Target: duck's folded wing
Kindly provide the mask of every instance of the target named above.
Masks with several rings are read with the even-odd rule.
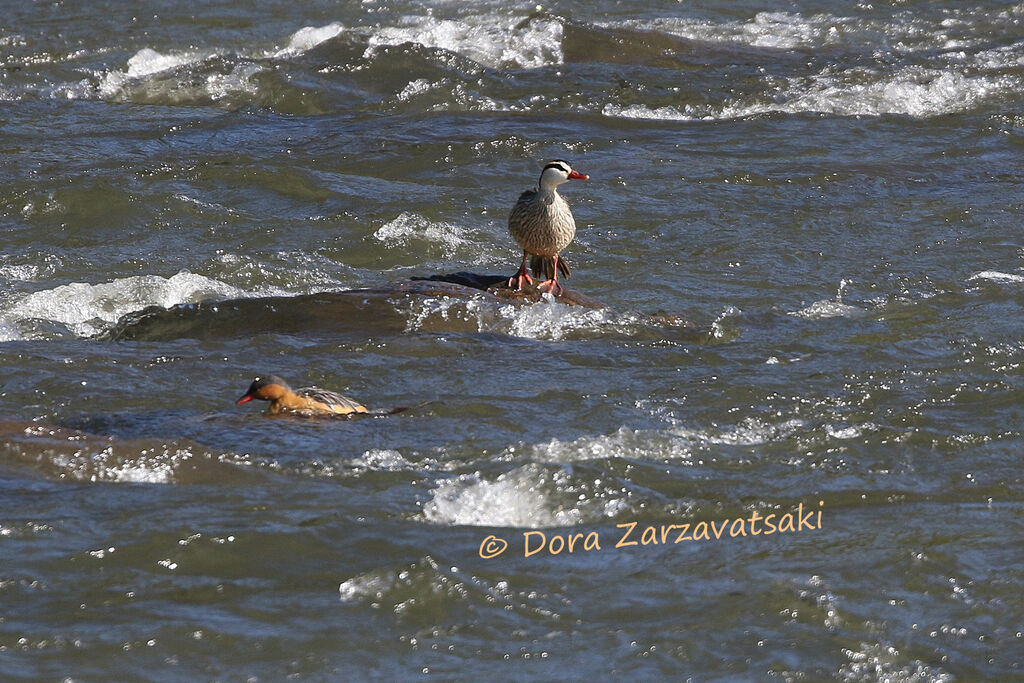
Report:
[[[512,229],[520,228],[539,220],[543,215],[543,205],[536,201],[537,191],[532,190],[528,190],[522,193],[510,212],[509,224]]]
[[[356,401],[335,392],[323,389],[314,386],[300,389],[296,391],[296,394],[301,397],[310,399],[336,408],[336,412],[365,412],[366,408]]]

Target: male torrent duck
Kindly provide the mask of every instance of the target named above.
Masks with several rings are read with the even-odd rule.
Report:
[[[571,179],[589,179],[588,175],[577,173],[566,161],[554,160],[544,166],[536,190],[529,190],[522,193],[512,210],[509,219],[509,231],[524,251],[522,262],[516,275],[509,279],[508,286],[521,291],[525,282],[534,282],[526,270],[526,256],[531,255],[531,266],[536,276],[548,278],[537,284],[538,289],[557,295],[563,291],[558,281],[559,271],[568,278],[569,268],[558,254],[571,243],[575,235],[575,222],[568,203],[557,193],[557,187]]]
[[[237,406],[255,399],[270,401],[269,414],[275,415],[285,411],[306,415],[343,415],[355,413],[366,413],[367,409],[357,402],[340,394],[313,386],[294,390],[280,377],[273,375],[268,375],[255,378],[245,394],[236,401]]]

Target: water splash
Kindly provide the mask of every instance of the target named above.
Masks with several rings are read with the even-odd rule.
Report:
[[[568,475],[561,471],[551,472],[535,464],[529,464],[500,475],[493,481],[484,480],[479,473],[469,474],[441,482],[423,508],[423,514],[426,520],[436,524],[455,525],[540,528],[575,525],[580,522],[581,514],[577,508],[568,508],[554,501],[552,493],[564,485]]]
[[[473,245],[478,241],[473,239],[471,231],[447,222],[435,222],[415,213],[403,212],[393,220],[385,224],[372,234],[372,238],[391,249],[408,247],[412,242],[419,248],[439,248],[445,258],[452,258],[459,248]]]
[[[169,278],[153,275],[128,277],[101,284],[73,283],[33,293],[18,301],[5,311],[0,311],[0,321],[5,320],[7,325],[15,325],[20,321],[43,320],[66,326],[76,336],[91,336],[101,331],[124,315],[153,305],[167,308],[182,303],[194,303],[203,300],[238,297],[244,295],[243,291],[219,281],[186,271],[182,271]]]
[[[868,312],[863,308],[843,303],[843,293],[852,282],[842,278],[837,290],[834,300],[823,300],[817,301],[804,308],[789,313],[789,315],[806,319],[814,320],[838,317],[856,317],[864,315]]]
[[[461,322],[465,331],[498,333],[529,339],[556,341],[601,336],[634,336],[647,327],[648,321],[638,314],[607,309],[594,309],[548,301],[531,305],[502,304],[482,296],[468,300],[449,297],[418,297],[404,301],[401,305],[409,319],[407,331],[431,330],[438,326],[450,330]]]

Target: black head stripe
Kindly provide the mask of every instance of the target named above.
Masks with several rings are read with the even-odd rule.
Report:
[[[567,175],[571,170],[571,166],[566,162],[562,160],[554,160],[545,165],[543,170],[545,171],[550,168],[557,169],[566,173]]]

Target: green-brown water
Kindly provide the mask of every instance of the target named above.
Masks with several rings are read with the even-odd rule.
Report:
[[[135,3],[111,2],[6,3],[0,28],[0,549],[0,679],[146,680],[587,679],[998,681],[1024,678],[1021,437],[1024,347],[1021,215],[1024,208],[1024,9],[1008,2],[770,3],[531,3]],[[390,292],[389,282],[455,270],[511,275],[521,256],[506,231],[507,211],[549,158],[564,158],[592,178],[564,186],[580,230],[565,256],[575,269],[567,286],[610,304],[603,310]],[[233,401],[263,372],[344,392],[373,407],[417,406],[388,417],[322,421],[266,417]],[[791,513],[821,510],[820,528],[675,542],[662,528]],[[578,540],[573,553],[523,555],[529,531]],[[648,313],[688,319],[700,333],[649,324]],[[498,558],[479,556],[488,536],[510,544]],[[636,538],[659,543],[614,548],[631,522]],[[131,322],[144,309],[203,303]]]

